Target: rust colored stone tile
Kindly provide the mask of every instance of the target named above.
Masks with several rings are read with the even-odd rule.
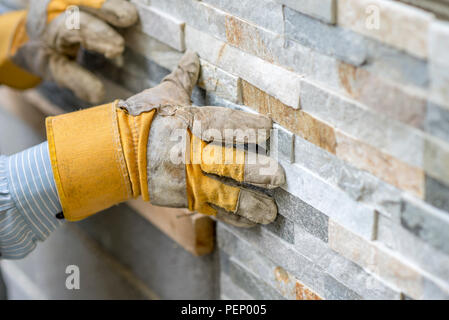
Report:
[[[260,113],[268,115],[277,123],[294,133],[308,141],[332,153],[335,153],[336,143],[335,133],[333,128],[325,123],[300,110],[294,109],[284,104],[246,81],[242,80],[242,98],[245,105],[252,108]]]
[[[423,170],[409,165],[366,144],[353,138],[348,136],[337,130],[336,133],[337,141],[336,154],[339,158],[349,162],[360,169],[365,170],[400,189],[410,192],[420,198],[424,197],[425,175]]]
[[[309,289],[299,282],[297,280],[296,285],[296,300],[323,300],[320,296]]]
[[[274,269],[275,286],[281,294],[283,296],[287,298],[292,300],[296,298],[296,291],[295,287],[296,279],[284,269],[279,266]]]
[[[258,28],[242,20],[229,15],[226,18],[226,38],[228,43],[244,51],[262,58],[263,59],[272,63],[275,63],[274,55],[267,44],[270,39],[264,39],[264,35],[258,30]]]

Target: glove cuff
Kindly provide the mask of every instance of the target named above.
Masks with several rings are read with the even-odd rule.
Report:
[[[26,89],[34,87],[40,83],[41,79],[16,65],[12,60],[12,58],[21,46],[28,41],[28,36],[26,32],[26,20],[27,12],[23,10],[4,14],[0,16],[0,83],[18,89]]]
[[[50,156],[57,189],[65,218],[70,221],[78,221],[114,205],[140,195],[142,191],[147,192],[145,196],[148,200],[148,191],[142,186],[147,184],[146,179],[146,149],[149,128],[155,111],[147,113],[132,120],[123,110],[116,108],[117,102],[59,116],[47,118],[46,122]]]

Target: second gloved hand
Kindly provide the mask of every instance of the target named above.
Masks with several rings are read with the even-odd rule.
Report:
[[[0,21],[0,34],[3,40],[11,45],[7,50],[7,57],[2,57],[0,51],[0,83],[21,89],[25,89],[35,86],[42,79],[55,82],[61,86],[71,89],[78,97],[91,103],[98,103],[104,98],[104,88],[102,82],[90,72],[78,65],[75,60],[80,47],[100,53],[109,58],[114,58],[120,56],[124,50],[125,45],[124,38],[112,27],[129,27],[138,21],[137,11],[133,4],[125,0],[31,0],[29,10],[11,12],[1,16]]]

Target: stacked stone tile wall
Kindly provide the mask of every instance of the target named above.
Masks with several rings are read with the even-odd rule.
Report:
[[[430,11],[395,1],[377,0],[276,0],[240,1],[230,0],[137,0],[142,26],[126,33],[129,49],[117,81],[134,93],[146,82],[136,78],[157,82],[161,68],[171,70],[184,48],[198,52],[202,62],[202,75],[195,102],[200,105],[219,105],[271,115],[279,132],[278,147],[281,160],[287,174],[287,185],[274,193],[281,213],[275,224],[250,230],[240,230],[218,223],[217,233],[220,262],[220,293],[223,298],[360,299],[449,298],[449,24]]]
[[[141,25],[122,32],[126,36],[127,48],[123,61],[106,62],[91,54],[85,60],[90,68],[108,80],[109,98],[126,97],[156,84],[175,67],[184,50],[191,49],[199,53],[202,68],[200,82],[192,97],[196,105],[216,105],[270,115],[279,134],[274,146],[287,175],[287,184],[274,192],[280,215],[274,224],[247,230],[217,223],[217,252],[207,261],[200,262],[209,277],[200,286],[210,286],[199,297],[240,299],[449,299],[449,23],[444,20],[449,4],[445,1],[335,0],[131,0],[138,6]],[[151,277],[151,262],[139,267],[139,258],[118,250],[114,255],[131,268],[161,297],[171,297],[164,285],[177,286],[174,282],[159,283]],[[103,216],[84,223],[89,233],[112,251],[114,247],[106,233],[115,230],[95,222]],[[59,105],[86,106],[81,103],[61,97]],[[43,86],[42,91],[55,100],[54,87]],[[184,295],[178,291],[177,297],[189,297],[187,281]],[[178,263],[184,268],[194,262]],[[133,241],[131,247],[144,246]],[[141,258],[144,251],[135,249]],[[182,272],[173,267],[170,272]]]

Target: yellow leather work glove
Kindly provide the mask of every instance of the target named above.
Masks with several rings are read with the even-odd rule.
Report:
[[[195,53],[187,52],[181,60],[177,69],[165,78],[160,85],[134,96],[127,100],[47,119],[47,132],[53,171],[64,215],[69,220],[79,220],[120,202],[139,196],[155,205],[169,207],[184,208],[210,215],[237,226],[250,227],[258,223],[268,224],[276,218],[277,208],[273,199],[264,193],[246,186],[251,185],[269,189],[278,187],[285,183],[284,171],[277,161],[260,154],[256,157],[242,147],[244,143],[254,144],[264,142],[269,137],[272,121],[267,117],[219,107],[192,107],[190,97],[199,75],[199,59]]]
[[[69,88],[80,98],[92,103],[99,103],[104,98],[104,88],[102,82],[90,72],[78,65],[75,60],[81,46],[88,50],[99,52],[109,58],[114,58],[121,55],[124,50],[124,39],[111,25],[117,27],[127,27],[133,25],[138,19],[137,11],[132,4],[124,0],[32,0],[28,10],[10,12],[0,16],[0,83],[19,89],[26,89],[37,85],[41,79],[53,81],[63,87]],[[75,10],[70,10],[70,16],[64,13],[69,7]]]

